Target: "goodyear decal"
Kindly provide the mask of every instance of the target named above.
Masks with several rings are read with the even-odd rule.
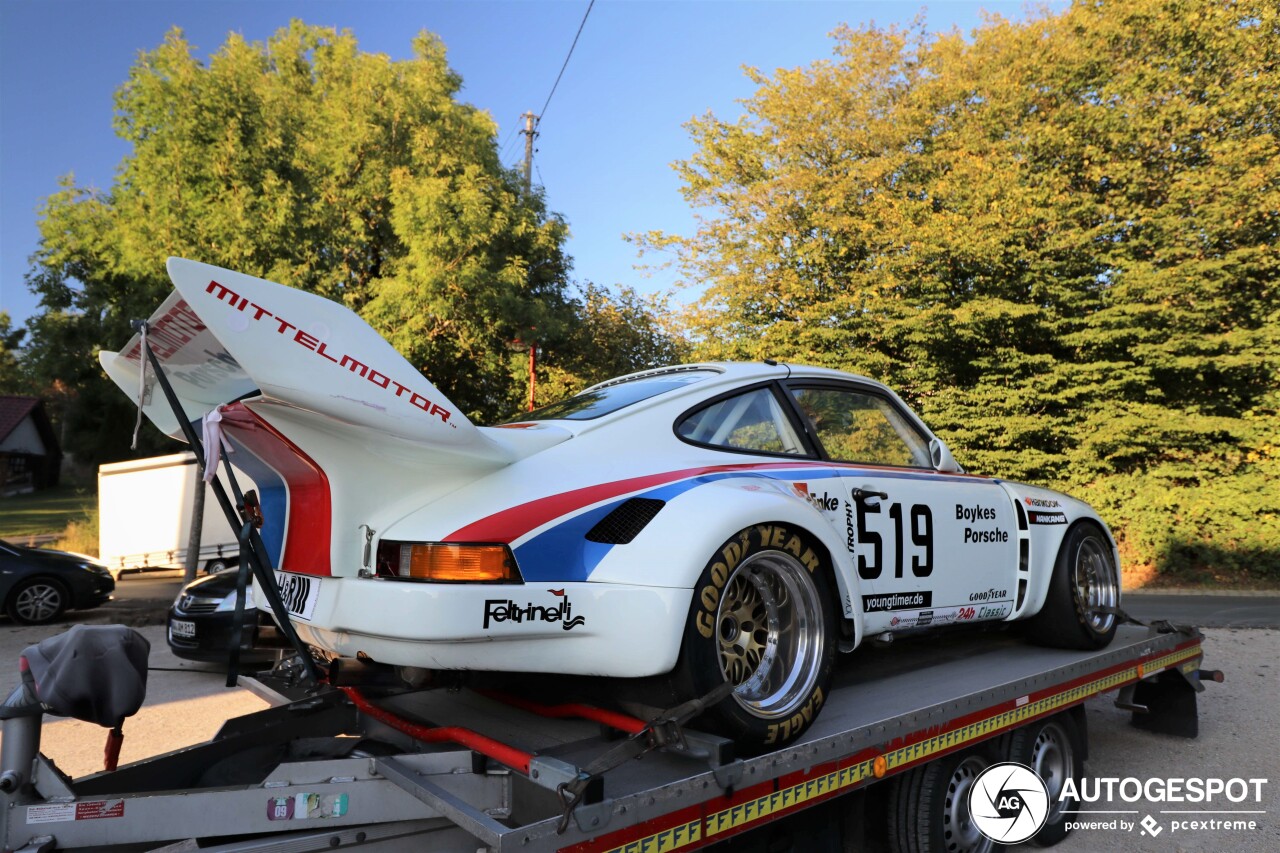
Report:
[[[1097,678],[1033,701],[1026,697],[1015,700],[1012,709],[978,719],[945,732],[816,775],[798,783],[720,809],[708,810],[704,817],[691,817],[691,808],[679,811],[680,823],[659,829],[660,818],[645,824],[648,834],[619,844],[618,833],[604,846],[589,842],[565,849],[577,851],[597,850],[606,853],[661,853],[703,847],[718,836],[735,833],[776,816],[837,796],[885,774],[932,758],[1044,715],[1048,715],[1106,691],[1173,667],[1189,673],[1195,670],[1202,652],[1199,643],[1149,660],[1143,660]],[[706,805],[714,808],[714,801]]]

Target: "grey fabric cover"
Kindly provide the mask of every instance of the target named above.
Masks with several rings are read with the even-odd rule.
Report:
[[[139,709],[145,699],[149,642],[136,630],[117,625],[99,626],[76,625],[67,631],[25,649],[22,656],[27,661],[37,697],[49,713],[95,723],[105,727],[115,727]]]

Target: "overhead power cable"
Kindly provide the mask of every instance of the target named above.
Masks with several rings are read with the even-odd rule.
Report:
[[[552,98],[568,64],[589,15],[594,5],[595,0],[590,0],[587,8],[564,62],[538,117],[539,123],[545,115],[547,108]]]

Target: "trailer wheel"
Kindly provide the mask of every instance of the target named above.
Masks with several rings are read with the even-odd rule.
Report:
[[[795,740],[810,725],[824,703],[834,668],[838,616],[824,552],[802,531],[775,524],[749,527],[726,541],[709,560],[696,586],[675,675],[677,690],[687,696],[704,696],[727,681],[735,685],[735,692],[705,713],[704,718],[718,734],[735,739],[744,753],[779,747]]]
[[[999,760],[992,745],[983,745],[936,759],[897,777],[892,784],[889,797],[889,849],[897,853],[990,853],[995,843],[981,832],[970,816],[969,793],[976,778],[987,768]]]
[[[1025,725],[1014,731],[1010,743],[1010,760],[1025,765],[1035,771],[1045,783],[1049,799],[1049,811],[1044,825],[1030,841],[1034,846],[1046,847],[1054,845],[1064,839],[1068,833],[1066,811],[1075,807],[1071,801],[1060,803],[1059,799],[1068,779],[1074,779],[1078,786],[1084,775],[1084,744],[1078,727],[1070,713],[1062,713],[1045,720]]]
[[[65,610],[69,603],[69,596],[63,584],[48,578],[39,577],[26,580],[19,584],[10,595],[6,608],[9,615],[15,622],[28,625],[45,624],[56,620]]]
[[[206,574],[213,574],[225,570],[234,566],[237,562],[222,558],[214,558],[205,563],[204,570]]]
[[[1027,621],[1027,632],[1037,643],[1054,647],[1090,650],[1106,647],[1115,635],[1117,622],[1114,610],[1118,607],[1120,594],[1119,575],[1110,540],[1096,523],[1085,521],[1074,526],[1065,537],[1058,554],[1045,603],[1039,613]]]

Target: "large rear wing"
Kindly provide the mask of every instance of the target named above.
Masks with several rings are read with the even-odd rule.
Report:
[[[514,458],[510,450],[479,431],[446,397],[354,312],[325,298],[232,271],[172,257],[166,266],[176,289],[148,321],[148,342],[164,367],[188,419],[195,420],[217,406],[248,396],[323,416],[338,430],[372,430],[441,452],[503,465]],[[141,335],[136,335],[121,352],[102,352],[99,359],[109,376],[132,398],[138,397],[142,354]],[[153,393],[155,377],[148,375],[142,403],[144,413],[165,433],[181,440],[182,428],[160,394]]]

